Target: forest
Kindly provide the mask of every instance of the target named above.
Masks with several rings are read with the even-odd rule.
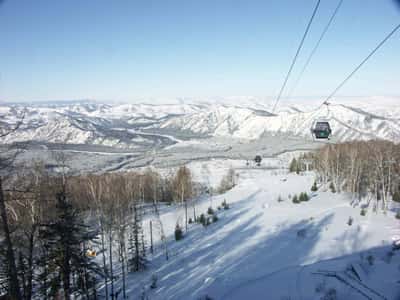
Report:
[[[366,198],[368,203],[374,206],[374,210],[379,209],[387,211],[391,199],[400,203],[400,146],[388,141],[378,140],[372,140],[370,141],[355,141],[336,144],[329,144],[319,149],[312,154],[312,159],[313,167],[316,173],[318,181],[323,184],[329,184],[329,188],[334,192],[347,192],[351,194],[353,201],[360,201]]]
[[[158,241],[168,261],[168,245],[165,238],[173,232],[165,232],[160,217],[159,208],[168,206],[185,207],[185,218],[176,220],[175,237],[178,231],[182,234],[187,231],[188,223],[202,218],[196,215],[196,200],[199,195],[226,191],[234,185],[235,173],[231,169],[222,179],[220,187],[215,192],[210,188],[193,182],[190,170],[185,166],[178,167],[176,172],[163,176],[149,168],[141,172],[126,172],[95,174],[69,175],[67,170],[68,158],[59,154],[55,157],[60,167],[59,173],[48,173],[42,162],[34,161],[28,165],[9,165],[7,169],[13,168],[7,175],[1,176],[0,187],[1,236],[0,245],[0,294],[7,299],[53,299],[59,297],[66,299],[77,297],[85,299],[97,299],[98,293],[96,288],[99,284],[105,286],[102,294],[108,299],[126,298],[126,278],[128,273],[144,271],[147,266],[146,256],[153,251],[153,231],[150,238],[143,229],[143,218],[150,214],[153,221],[154,236],[161,237]],[[115,282],[117,278],[122,280],[122,289],[116,289]],[[5,158],[2,164],[6,169]]]

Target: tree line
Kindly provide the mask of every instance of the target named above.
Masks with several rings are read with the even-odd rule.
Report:
[[[101,281],[104,287],[105,299],[126,298],[126,278],[128,273],[144,270],[147,264],[147,256],[150,249],[143,228],[143,217],[150,212],[155,219],[155,230],[159,230],[160,242],[166,259],[168,259],[168,250],[165,233],[160,217],[160,203],[177,203],[185,206],[186,215],[184,223],[188,222],[188,205],[196,206],[192,198],[203,189],[193,182],[190,170],[183,165],[171,176],[163,176],[150,169],[140,172],[93,174],[70,176],[65,172],[56,175],[48,173],[40,162],[28,166],[21,166],[12,172],[0,174],[0,295],[6,299],[53,299],[58,298],[69,299],[76,297],[96,300],[98,296],[96,288]],[[117,290],[115,282],[117,277],[121,278],[122,288]],[[65,160],[60,159],[61,165],[65,164]],[[114,268],[117,261],[119,268]]]
[[[372,140],[370,141],[355,141],[336,144],[328,144],[313,153],[313,166],[318,176],[319,181],[324,184],[329,182],[331,189],[337,192],[345,191],[351,193],[355,200],[368,199],[368,203],[373,200],[376,209],[380,207],[382,210],[386,211],[390,200],[400,201],[400,145],[388,141],[378,140]]]

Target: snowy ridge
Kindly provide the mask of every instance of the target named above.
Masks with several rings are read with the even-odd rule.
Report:
[[[369,113],[357,108],[337,104],[329,106],[329,110],[325,107],[310,111],[303,112],[299,111],[295,112],[282,112],[275,116],[259,114],[255,111],[243,108],[225,109],[217,108],[207,112],[199,113],[181,117],[176,117],[166,121],[160,126],[163,128],[189,130],[195,133],[206,134],[214,136],[229,136],[237,138],[250,139],[257,139],[267,132],[275,135],[285,133],[309,137],[311,127],[316,120],[323,119],[328,119],[331,123],[332,128],[336,139],[342,141],[358,139],[370,139],[379,138],[400,141],[400,119],[389,118]]]
[[[336,142],[358,139],[386,139],[399,142],[400,136],[399,99],[374,98],[365,100],[351,100],[341,103],[337,101],[326,107],[313,106],[306,102],[289,102],[281,104],[276,115],[270,113],[268,104],[256,102],[252,99],[234,105],[221,103],[193,102],[170,104],[104,104],[91,101],[34,105],[10,104],[0,105],[0,122],[11,127],[25,111],[24,124],[20,130],[6,137],[0,143],[8,143],[26,141],[36,141],[54,143],[105,145],[130,148],[140,146],[140,142],[148,140],[149,136],[137,136],[141,133],[166,134],[179,137],[183,132],[193,138],[200,137],[219,137],[255,140],[267,135],[295,135],[310,139],[310,128],[317,119],[329,119]]]

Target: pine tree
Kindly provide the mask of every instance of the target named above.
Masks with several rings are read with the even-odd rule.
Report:
[[[182,239],[183,237],[183,232],[181,227],[177,222],[175,229],[175,240],[178,241]]]
[[[317,184],[315,180],[314,183],[311,188],[311,192],[312,191],[314,192],[318,190]]]
[[[48,223],[43,225],[40,230],[40,237],[46,247],[45,254],[42,258],[42,275],[46,272],[45,280],[50,287],[51,293],[56,295],[61,285],[65,299],[70,299],[72,294],[84,295],[88,296],[95,283],[96,274],[100,274],[100,269],[96,263],[86,255],[87,247],[90,243],[94,243],[97,233],[90,230],[88,226],[84,224],[83,220],[79,213],[66,198],[64,191],[57,194],[56,217]]]
[[[336,189],[334,184],[333,183],[332,181],[329,186],[330,189],[332,193],[336,193]]]
[[[300,202],[304,201],[304,194],[302,191],[299,196],[299,200]]]
[[[395,192],[394,193],[392,197],[392,200],[396,202],[400,202],[400,191],[398,190]]]
[[[147,262],[146,258],[143,229],[142,225],[141,210],[142,208],[138,201],[134,201],[132,204],[132,222],[130,223],[130,227],[129,244],[128,249],[130,256],[128,263],[132,271],[135,272],[142,270],[146,268]]]
[[[290,164],[289,169],[290,172],[296,172],[297,168],[298,170],[297,166],[298,164],[296,158],[293,158]]]
[[[4,242],[0,240],[0,294],[6,294],[9,288],[8,285],[8,262],[6,252],[6,247]]]
[[[301,170],[301,166],[299,162],[298,161],[296,168],[296,174],[300,174]]]

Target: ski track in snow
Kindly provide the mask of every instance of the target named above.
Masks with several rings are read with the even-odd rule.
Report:
[[[157,235],[153,235],[156,253],[151,257],[150,267],[146,272],[128,275],[131,299],[136,299],[144,286],[150,300],[165,299],[198,299],[207,295],[214,299],[266,299],[279,300],[287,296],[299,300],[320,299],[321,295],[315,293],[315,287],[323,279],[311,274],[320,268],[338,271],[343,271],[349,262],[362,263],[359,258],[375,251],[377,256],[375,269],[370,269],[366,284],[389,297],[400,291],[397,283],[380,275],[386,273],[396,276],[400,275],[395,263],[389,264],[382,262],[380,258],[390,249],[391,237],[399,228],[393,212],[389,212],[387,216],[369,211],[366,217],[360,216],[360,207],[352,207],[346,194],[333,194],[329,192],[319,192],[307,202],[295,205],[287,196],[309,190],[314,180],[313,172],[300,175],[286,174],[284,170],[279,171],[273,170],[236,168],[239,175],[238,185],[228,193],[213,196],[212,201],[214,208],[225,199],[230,205],[230,210],[217,211],[220,221],[205,228],[199,225],[190,225],[188,233],[182,241],[177,242],[173,241],[173,231],[177,220],[184,221],[184,207],[170,207],[161,209],[161,219],[169,240],[170,260],[165,262],[161,246],[157,241]],[[226,170],[231,166],[239,167],[236,162],[227,160],[215,160],[207,162],[188,164],[198,180],[216,186],[221,177],[210,175],[221,169]],[[327,281],[330,287],[335,287],[338,291],[338,299],[362,299],[358,294],[333,279]],[[196,209],[197,214],[204,213],[210,204],[210,199],[204,196],[198,203]],[[158,286],[154,291],[148,287],[153,273],[158,275]],[[305,228],[306,233],[304,238],[298,238],[297,233]],[[354,221],[352,226],[347,225],[348,216],[353,216]],[[151,217],[149,216],[143,222],[146,231]],[[400,253],[392,258],[400,264]],[[276,202],[279,194],[285,200],[280,203]]]

